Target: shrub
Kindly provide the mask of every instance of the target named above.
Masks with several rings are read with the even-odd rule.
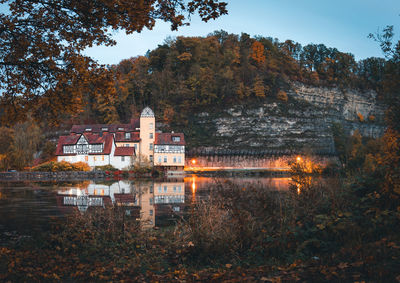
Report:
[[[114,167],[115,166],[109,165],[104,165],[102,166],[96,166],[95,168],[96,170],[105,171],[114,171],[119,170]]]
[[[360,122],[363,122],[364,121],[364,117],[361,113],[357,113],[357,115],[359,119]]]
[[[282,101],[286,102],[288,101],[288,97],[286,92],[281,90],[280,90],[277,95],[277,99],[278,99]]]
[[[90,166],[86,163],[82,162],[72,163],[64,161],[59,162],[53,161],[48,162],[44,163],[32,168],[32,171],[49,172],[70,171],[89,171],[91,170]]]

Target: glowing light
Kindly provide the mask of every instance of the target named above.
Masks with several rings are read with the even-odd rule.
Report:
[[[191,162],[194,166],[196,164],[196,160],[194,159],[192,159]]]
[[[192,185],[192,189],[193,195],[195,193],[196,189],[195,177],[193,176],[192,183],[191,187]]]
[[[301,161],[301,157],[299,156],[296,158],[297,162],[300,162]]]

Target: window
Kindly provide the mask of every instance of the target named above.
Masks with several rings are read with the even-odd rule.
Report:
[[[150,162],[153,162],[153,155],[149,155],[149,158]]]
[[[138,148],[137,144],[134,144],[135,152],[137,151],[137,146]]]
[[[100,130],[104,131],[108,131],[108,128],[103,128]]]
[[[178,186],[178,192],[181,192],[181,186]]]
[[[85,156],[85,161],[88,162],[88,156]]]
[[[162,191],[161,186],[158,186],[158,192],[161,193]]]
[[[64,154],[69,153],[74,153],[74,146],[72,145],[65,145],[64,144],[63,149]]]
[[[158,158],[158,163],[161,163],[161,159],[162,159],[160,155]]]
[[[96,161],[96,156],[93,156],[93,161]]]
[[[101,156],[102,161],[104,161],[104,155]]]
[[[149,136],[150,139],[153,139],[153,133],[150,133]]]
[[[178,156],[178,163],[181,163],[182,161],[182,160],[181,156]]]
[[[174,193],[175,191],[176,193],[176,189],[177,189],[175,185],[173,188]]]
[[[121,161],[124,162],[125,160],[125,156],[121,156]]]
[[[131,137],[131,133],[125,133],[125,139],[130,139]]]
[[[149,198],[149,202],[151,206],[153,203],[153,198]]]
[[[173,142],[180,142],[180,136],[173,136],[172,139]]]
[[[165,184],[164,189],[165,194],[167,191],[167,186]]]
[[[129,147],[129,144],[125,144],[125,147]]]
[[[150,216],[153,216],[153,210],[150,210],[149,213]]]
[[[121,127],[120,128],[119,126],[118,131],[123,131],[125,129]]]
[[[176,206],[174,207],[173,208],[174,213],[175,212],[179,212],[180,211],[180,207]]]
[[[152,123],[149,124],[149,129],[153,129],[154,128],[154,124]]]
[[[164,156],[164,163],[167,163],[167,156]]]
[[[150,143],[149,145],[149,149],[152,150],[153,150],[153,143]]]
[[[175,155],[173,158],[173,163],[176,163],[177,161],[177,159]]]

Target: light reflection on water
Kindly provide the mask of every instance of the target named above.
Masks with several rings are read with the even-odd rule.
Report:
[[[117,206],[124,208],[127,215],[141,221],[143,227],[148,228],[159,226],[169,225],[184,214],[186,208],[192,203],[210,196],[210,192],[217,186],[231,184],[245,188],[250,186],[255,188],[282,191],[288,190],[290,183],[290,178],[271,178],[267,177],[237,178],[218,178],[202,177],[193,175],[182,179],[171,179],[160,181],[153,180],[141,181],[136,180],[132,181],[125,180],[112,182],[98,183],[87,181],[66,185],[54,183],[47,184],[31,183],[18,184],[14,183],[0,183],[0,244],[3,237],[8,237],[12,234],[30,235],[48,230],[53,218],[62,218],[75,211],[79,211],[84,214],[91,210],[102,207]]]

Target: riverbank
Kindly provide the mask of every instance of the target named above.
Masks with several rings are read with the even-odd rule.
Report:
[[[95,170],[97,171],[71,171],[49,172],[0,172],[0,181],[71,181],[94,180],[102,180],[112,178],[120,179],[139,178],[150,178],[155,177],[150,173],[145,173],[139,174],[128,171],[118,171],[112,172]],[[188,176],[195,175],[206,177],[231,177],[235,176],[242,177],[290,177],[290,172],[289,168],[217,168],[207,167],[205,168],[189,168],[184,171],[172,171],[166,173],[166,177],[183,178]]]

